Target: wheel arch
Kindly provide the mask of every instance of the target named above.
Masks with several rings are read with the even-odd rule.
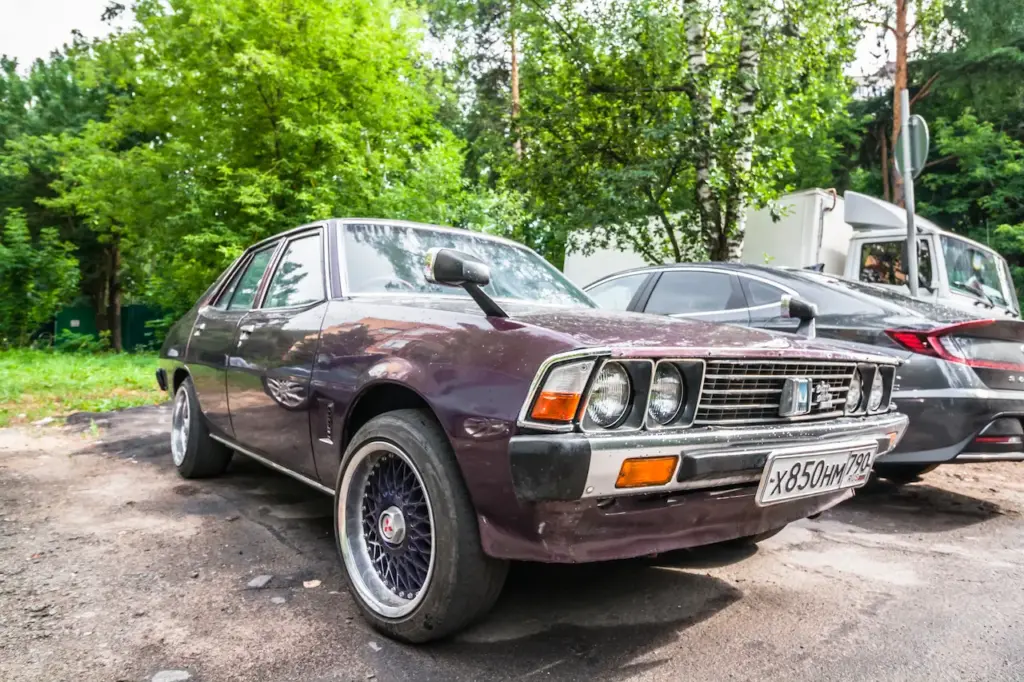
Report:
[[[176,394],[178,389],[185,379],[190,377],[188,370],[183,366],[179,366],[173,370],[171,383],[172,391],[171,390],[172,396]]]
[[[342,454],[359,429],[373,418],[388,412],[404,409],[427,409],[435,420],[441,423],[438,414],[423,396],[407,384],[392,380],[383,380],[363,387],[353,400],[344,420],[340,445]]]

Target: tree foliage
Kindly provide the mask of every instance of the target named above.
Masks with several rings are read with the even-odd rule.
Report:
[[[528,197],[533,215],[562,234],[575,233],[590,245],[613,243],[631,247],[653,262],[710,257],[717,259],[735,258],[742,245],[745,208],[769,203],[784,186],[783,179],[793,169],[795,139],[826,135],[834,117],[844,115],[846,84],[841,70],[849,52],[849,26],[829,4],[812,0],[790,3],[781,12],[762,2],[738,1],[707,5],[690,1],[677,8],[654,2],[609,2],[597,8],[558,3],[524,40],[522,128],[525,152],[522,160],[507,172]]]
[[[78,263],[72,254],[73,246],[60,240],[57,230],[53,228],[42,228],[37,239],[32,238],[24,215],[19,209],[9,210],[0,233],[0,345],[24,345],[39,327],[52,317],[73,293],[78,285]]]

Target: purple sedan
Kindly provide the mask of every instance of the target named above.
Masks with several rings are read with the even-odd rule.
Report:
[[[401,641],[422,642],[449,635],[490,610],[501,590],[509,561],[586,562],[626,558],[732,540],[754,542],[839,503],[866,482],[875,458],[894,449],[908,422],[890,406],[895,359],[858,354],[754,329],[597,310],[592,300],[532,251],[513,242],[467,231],[390,221],[345,219],[303,226],[251,246],[171,330],[160,355],[159,384],[173,395],[171,450],[176,469],[186,479],[222,474],[237,451],[335,497],[336,539],[352,596],[372,626]],[[873,401],[859,396],[880,390]]]

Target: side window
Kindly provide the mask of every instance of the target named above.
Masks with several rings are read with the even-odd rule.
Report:
[[[233,290],[227,310],[247,310],[251,308],[255,299],[261,280],[268,266],[277,245],[273,244],[255,253],[237,280],[232,286]]]
[[[747,300],[749,307],[754,307],[780,303],[782,296],[786,294],[782,289],[759,280],[741,276],[740,280],[745,290]]]
[[[620,277],[600,284],[586,291],[601,308],[612,310],[624,311],[628,309],[630,303],[637,292],[643,285],[649,275],[644,273]]]
[[[657,314],[676,314],[683,315],[745,308],[741,293],[734,286],[734,278],[729,274],[718,272],[694,271],[669,271],[662,274],[647,304],[645,312]]]
[[[902,261],[905,241],[896,241],[872,242],[864,243],[861,248],[859,280],[870,283],[893,285],[906,285],[905,266]],[[932,283],[932,270],[931,251],[928,241],[918,240],[918,270],[923,282]]]
[[[322,269],[321,237],[318,232],[289,242],[272,277],[262,308],[272,308],[297,306],[321,301],[324,297],[324,287]]]

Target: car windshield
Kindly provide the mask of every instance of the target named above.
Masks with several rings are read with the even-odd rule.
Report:
[[[999,257],[995,254],[963,240],[943,235],[942,240],[948,283],[952,291],[977,297],[1002,307],[1010,307],[1011,294]]]
[[[468,295],[462,288],[431,283],[426,280],[425,257],[430,248],[451,248],[476,256],[490,267],[491,282],[482,289],[497,299],[537,302],[556,305],[595,307],[590,298],[538,255],[526,248],[483,237],[470,232],[384,224],[356,224],[346,226],[344,232],[344,251],[350,291],[357,294],[374,293]]]

